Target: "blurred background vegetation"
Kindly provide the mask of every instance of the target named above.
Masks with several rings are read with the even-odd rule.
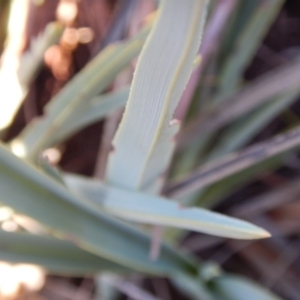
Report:
[[[179,182],[199,166],[211,160],[266,140],[300,125],[300,108],[299,104],[300,88],[300,0],[215,0],[211,3],[200,53],[202,62],[197,66],[175,115],[185,124],[178,138],[178,149],[172,163],[164,193],[176,195],[176,190],[171,182]],[[146,17],[156,9],[156,0],[24,0],[16,1],[0,0],[0,51],[1,55],[0,100],[0,118],[9,120],[1,127],[1,137],[6,143],[17,136],[27,124],[42,114],[44,105],[89,61],[108,44],[125,40],[133,36],[143,26]],[[292,148],[239,172],[221,179],[200,190],[189,186],[189,179],[182,182],[189,187],[177,197],[185,203],[207,207],[220,212],[246,219],[267,229],[273,234],[272,238],[256,242],[228,240],[194,233],[184,233],[173,230],[166,230],[166,239],[178,239],[180,247],[204,260],[215,261],[227,271],[248,277],[278,294],[284,299],[300,300],[300,259],[299,255],[300,239],[300,162],[297,148]],[[48,276],[41,291],[28,293],[28,289],[19,286],[12,295],[16,299],[74,299],[81,300],[96,299],[97,286],[106,290],[108,281],[118,292],[115,299],[187,299],[166,278],[131,277],[122,282],[113,280],[108,273],[97,281],[92,278],[75,278]],[[47,150],[52,163],[69,172],[103,178],[111,141],[122,114],[122,109],[113,112],[109,118],[93,124],[75,134],[62,144]],[[13,76],[6,70],[22,72],[27,70],[33,59],[36,63],[36,67],[14,100],[6,95],[4,87],[16,89]],[[33,53],[47,25],[58,20],[63,26],[62,34],[45,42],[41,59],[27,53]],[[20,226],[24,226],[24,220],[16,219],[7,207],[2,207],[0,216],[3,231],[15,231]],[[116,78],[107,91],[113,91],[130,84],[136,60]]]

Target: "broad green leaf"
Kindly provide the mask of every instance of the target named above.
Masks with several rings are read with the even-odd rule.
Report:
[[[11,207],[15,210],[36,220],[52,230],[53,234],[67,240],[72,240],[80,247],[101,257],[134,269],[141,272],[158,274],[162,275],[180,272],[195,274],[195,264],[191,258],[181,255],[168,245],[163,245],[160,258],[152,262],[148,254],[150,239],[144,233],[124,223],[103,214],[94,203],[86,199],[79,199],[63,186],[50,177],[15,156],[1,145],[0,150],[0,202]]]
[[[183,1],[178,1],[175,6],[173,0],[163,0],[161,4],[158,19],[141,54],[135,73],[125,114],[113,142],[115,150],[110,156],[107,177],[107,181],[112,185],[133,189],[140,189],[157,192],[161,183],[156,180],[167,169],[175,144],[172,140],[179,127],[171,122],[172,116],[193,69],[193,64],[201,39],[208,2],[207,0],[191,0],[188,5]]]
[[[224,275],[213,279],[211,283],[215,292],[217,299],[228,300],[255,300],[253,299],[262,300],[278,300],[282,299],[267,290],[252,282],[241,277],[232,275]]]
[[[0,231],[0,260],[12,263],[22,263],[39,265],[52,274],[80,276],[92,274],[100,272],[109,271],[119,273],[126,273],[130,272],[130,269],[85,251],[75,246],[73,243],[46,236],[41,236],[24,233]]]
[[[268,232],[256,226],[244,221],[199,208],[180,207],[180,204],[160,197],[143,193],[102,185],[96,181],[73,175],[65,176],[65,181],[69,188],[81,198],[86,198],[91,200],[98,204],[103,211],[117,217],[131,221],[157,225],[163,225],[192,230],[219,236],[233,238],[246,239],[265,238],[270,236]]]
[[[113,80],[118,73],[125,68],[140,51],[144,43],[145,38],[149,31],[149,25],[133,38],[123,44],[109,46],[101,52],[91,61],[45,106],[45,115],[34,121],[24,129],[18,137],[12,141],[11,145],[14,152],[23,157],[34,159],[41,150],[53,145],[56,138],[55,133],[63,129],[64,125],[84,112],[90,101],[104,90]]]

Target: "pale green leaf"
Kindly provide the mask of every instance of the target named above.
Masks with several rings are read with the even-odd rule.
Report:
[[[199,208],[181,207],[179,203],[174,202],[161,197],[138,192],[101,185],[100,183],[81,177],[73,175],[65,176],[65,181],[69,188],[77,194],[81,198],[86,198],[91,200],[98,204],[103,211],[117,217],[127,220],[149,224],[170,226],[180,228],[192,230],[219,236],[232,238],[247,239],[265,238],[269,237],[269,233],[258,227],[247,222]]]
[[[175,6],[173,0],[166,0],[161,2],[158,19],[141,54],[135,73],[128,102],[125,113],[113,143],[116,150],[110,156],[108,168],[107,181],[112,185],[134,189],[147,189],[152,192],[157,191],[160,184],[157,179],[167,169],[175,144],[172,140],[179,127],[171,125],[172,116],[193,68],[193,63],[200,43],[208,1],[204,0],[191,0],[188,5],[183,1],[178,1]]]
[[[166,274],[181,272],[194,273],[195,269],[193,261],[189,258],[178,253],[171,247],[163,244],[160,258],[154,262],[149,258],[148,251],[150,241],[148,236],[124,223],[103,214],[94,203],[86,199],[80,200],[62,185],[22,160],[16,157],[1,145],[0,150],[0,188],[1,192],[0,199],[1,203],[11,207],[16,211],[28,216],[49,227],[56,236],[74,241],[80,247],[102,257],[145,273]]]

